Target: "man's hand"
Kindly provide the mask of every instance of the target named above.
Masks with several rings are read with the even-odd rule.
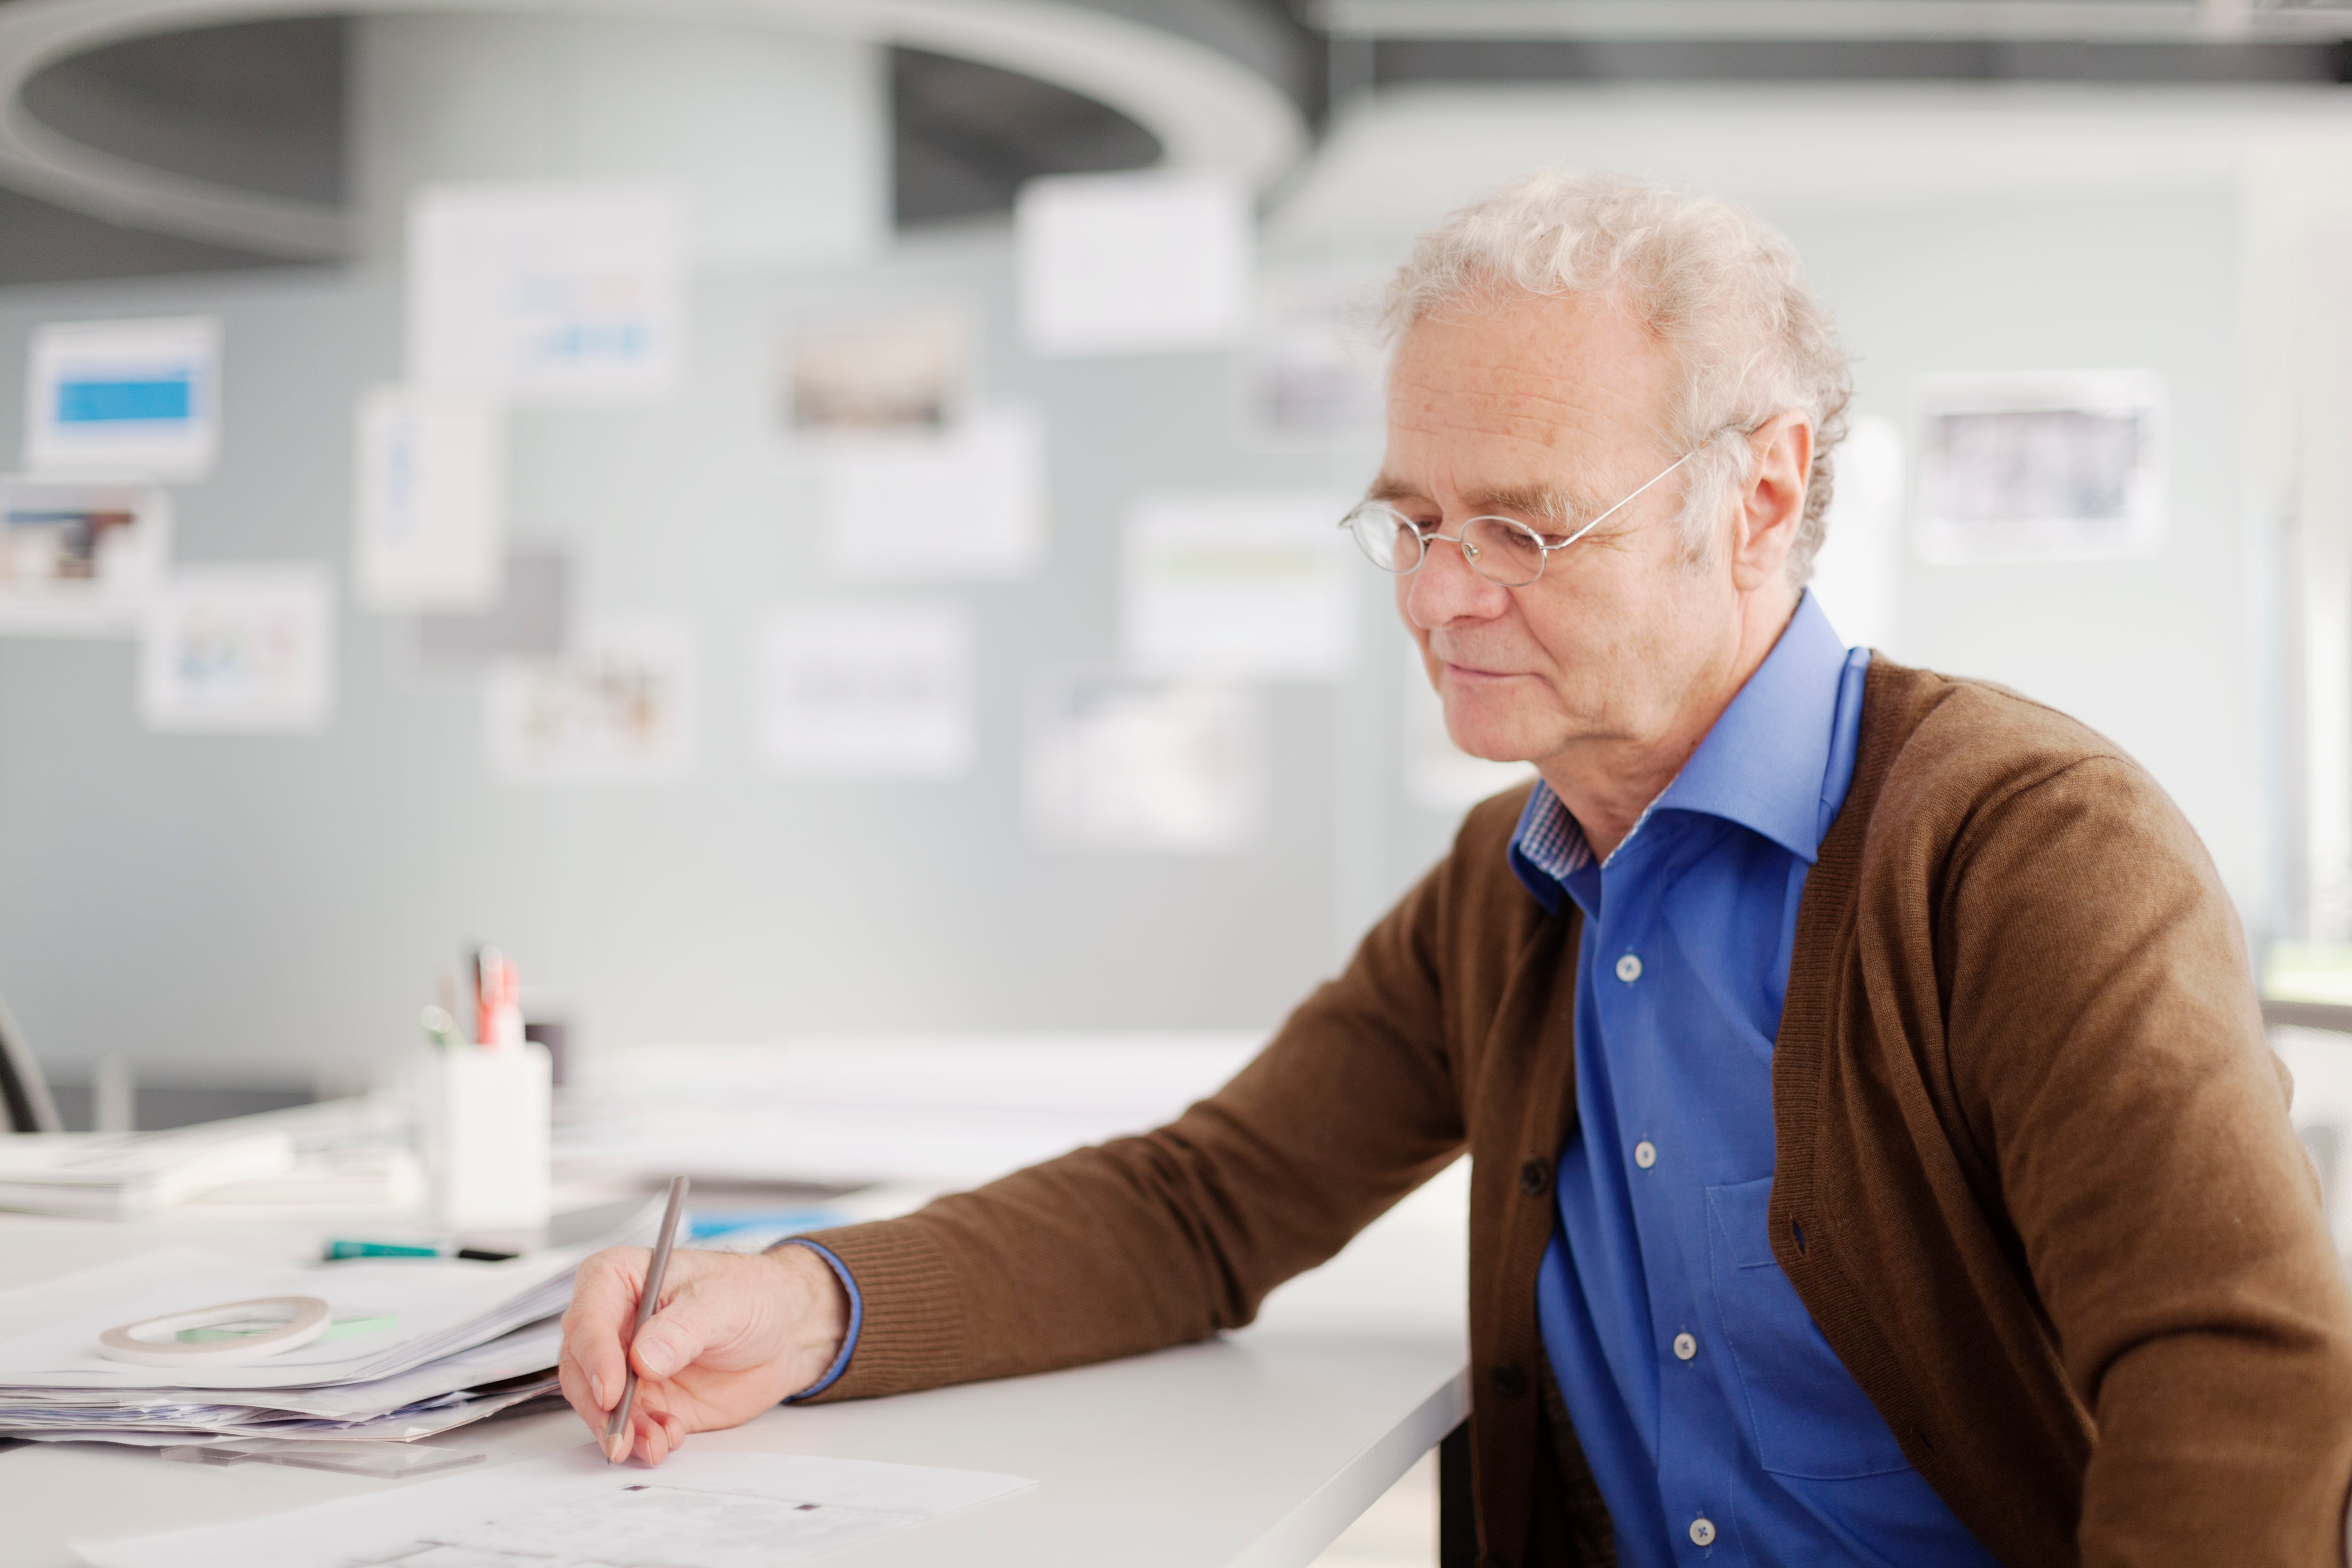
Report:
[[[628,1433],[609,1445],[607,1458],[618,1461],[634,1450],[656,1466],[691,1432],[736,1426],[820,1379],[840,1352],[848,1316],[847,1296],[827,1261],[809,1247],[794,1246],[757,1256],[678,1249],[670,1258],[661,1306],[631,1344],[627,1342],[651,1255],[646,1248],[612,1248],[583,1262],[564,1320],[560,1373],[562,1393],[602,1443],[609,1415],[621,1397],[625,1360],[634,1363],[639,1379]]]

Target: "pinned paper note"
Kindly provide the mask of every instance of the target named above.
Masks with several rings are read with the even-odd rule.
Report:
[[[1355,596],[1362,564],[1337,521],[1347,507],[1322,491],[1180,493],[1148,499],[1135,507],[1127,527],[1122,588],[1122,645],[1127,663],[1140,671],[1207,677],[1330,680],[1343,673],[1354,656]]]
[[[1920,377],[1913,388],[1917,429],[1914,528],[1919,552],[1932,563],[2097,559],[2152,554],[2161,547],[2165,525],[2165,401],[2162,377],[2148,370],[2070,374],[1953,374]]]
[[[494,670],[485,690],[486,744],[492,774],[504,783],[532,784],[664,783],[681,779],[692,770],[698,736],[698,676],[691,637],[682,626],[651,623],[614,627],[591,640],[583,650],[553,659],[509,662]]]
[[[168,493],[150,484],[9,476],[0,478],[0,635],[70,636],[127,636],[135,634],[168,565],[170,510]]]
[[[952,423],[962,401],[967,359],[966,323],[961,315],[942,312],[896,319],[843,323],[804,329],[794,335],[789,346],[786,382],[787,424],[803,435],[842,432],[934,432]]]
[[[1243,184],[1229,174],[1208,170],[1159,170],[1139,173],[1050,176],[1031,181],[1021,189],[1014,210],[1022,331],[1028,349],[1045,357],[1063,357],[1207,349],[1228,345],[1241,333],[1248,310],[1254,248],[1250,197]]]
[[[1268,820],[1267,719],[1263,693],[1228,686],[1083,675],[1046,681],[1034,693],[1025,774],[1026,807],[1032,837],[1047,847],[1076,850],[1209,854],[1244,850],[1263,837]]]
[[[289,563],[184,566],[171,574],[154,598],[145,626],[141,662],[140,710],[148,728],[171,731],[239,733],[312,732],[326,727],[334,707],[335,637],[334,592],[331,574],[322,563]]]
[[[1431,811],[1454,814],[1536,776],[1533,765],[1521,762],[1496,762],[1470,755],[1454,744],[1446,728],[1442,700],[1432,686],[1419,647],[1408,640],[1403,686],[1402,741],[1404,779],[1408,796],[1417,805]]]
[[[1383,420],[1383,358],[1372,329],[1382,276],[1374,268],[1286,268],[1262,279],[1256,289],[1254,323],[1241,348],[1240,364],[1244,428],[1249,435],[1290,441],[1331,440],[1376,436]]]
[[[360,599],[370,608],[387,611],[481,611],[498,602],[504,559],[503,422],[498,405],[484,396],[460,390],[388,386],[373,389],[361,399],[357,419],[355,570]]]
[[[408,236],[409,378],[427,385],[467,387],[518,402],[634,400],[658,396],[671,388],[683,356],[679,203],[664,189],[586,184],[485,184],[425,186],[411,199]]]
[[[1835,629],[1850,646],[1865,646],[1894,653],[1896,647],[1902,551],[1903,452],[1901,430],[1893,419],[1866,415],[1856,418],[1835,451],[1833,497],[1826,513],[1824,542],[1815,556],[1810,586]]]
[[[975,631],[970,611],[947,604],[898,603],[800,610],[773,616],[762,630],[756,650],[753,728],[758,752],[767,766],[787,774],[950,777],[970,771],[977,752]]]
[[[25,464],[29,469],[136,476],[171,481],[196,480],[208,474],[215,461],[220,431],[220,324],[213,318],[184,317],[48,323],[35,329],[28,358]]]
[[[1045,538],[1045,426],[1028,409],[1004,408],[976,415],[936,437],[865,437],[829,444],[824,461],[829,552],[834,568],[846,579],[890,584],[1017,577],[1034,571],[1043,558]]]

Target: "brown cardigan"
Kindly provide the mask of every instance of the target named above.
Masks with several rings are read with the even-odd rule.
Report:
[[[2323,1226],[2311,1170],[2287,1122],[2284,1075],[2263,1042],[2240,925],[2200,841],[2154,782],[2100,736],[2013,693],[1875,660],[1870,667],[1856,777],[1807,883],[1774,1062],[1773,1252],[1824,1333],[1921,1472],[1990,1550],[2008,1564],[2340,1563],[2352,1477],[2352,1296]],[[1577,1560],[1572,1541],[1605,1539],[1573,1436],[1549,1464],[1535,1275],[1553,1226],[1551,1163],[1573,1126],[1574,908],[1549,916],[1513,879],[1505,855],[1524,791],[1476,807],[1450,854],[1370,934],[1342,976],[1317,990],[1235,1080],[1160,1131],[1076,1152],[895,1221],[823,1234],[861,1283],[865,1326],[836,1398],[1007,1375],[1141,1352],[1245,1323],[1271,1288],[1320,1260],[1464,1149],[1473,1156],[1470,1274],[1476,1489],[1483,1549],[1502,1566]]]

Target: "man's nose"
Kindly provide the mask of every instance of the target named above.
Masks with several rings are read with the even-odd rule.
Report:
[[[1404,578],[1404,610],[1413,625],[1427,631],[1462,619],[1486,619],[1500,613],[1509,591],[1479,575],[1470,566],[1454,535],[1442,540],[1433,536],[1426,543],[1424,559],[1417,571]]]

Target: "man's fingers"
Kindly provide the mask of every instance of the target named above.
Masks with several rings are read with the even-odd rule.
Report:
[[[623,1348],[628,1324],[633,1322],[650,1254],[645,1248],[612,1248],[583,1260],[576,1277],[573,1298],[563,1321],[563,1356],[577,1367],[587,1408],[608,1412],[618,1399],[625,1370]]]

